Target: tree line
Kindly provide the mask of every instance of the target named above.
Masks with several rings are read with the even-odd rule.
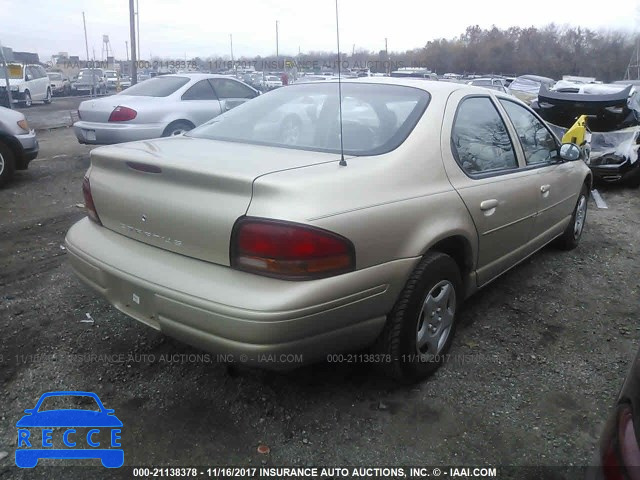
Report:
[[[511,27],[503,30],[495,27],[484,29],[477,25],[467,27],[464,33],[455,38],[442,38],[428,41],[424,47],[400,52],[356,50],[341,53],[341,65],[368,65],[372,72],[383,72],[400,66],[428,68],[439,74],[449,73],[470,74],[498,74],[511,75],[536,74],[558,79],[565,75],[595,76],[598,80],[611,81],[623,78],[634,50],[635,40],[630,32],[611,30],[597,31],[582,27],[560,26],[553,23],[543,27]],[[284,65],[287,59],[299,65],[336,65],[336,52],[308,52],[294,56],[244,57],[235,60],[249,64],[254,64],[259,71],[261,65]],[[208,61],[221,62],[230,60],[225,57],[210,57]]]

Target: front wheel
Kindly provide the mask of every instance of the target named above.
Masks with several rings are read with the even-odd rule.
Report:
[[[32,99],[29,91],[27,89],[24,94],[24,98],[23,103],[26,108],[31,107],[32,105]]]
[[[15,169],[15,157],[13,152],[5,143],[0,143],[0,187],[4,186],[11,178],[13,176]]]
[[[449,256],[439,252],[428,252],[411,275],[387,319],[387,322],[377,342],[377,349],[388,361],[383,364],[387,374],[400,383],[414,383],[428,377],[440,367],[452,342],[456,326],[456,315],[462,300],[463,290],[460,272],[457,263]]]
[[[586,220],[589,191],[587,186],[583,185],[581,190],[570,222],[562,235],[557,239],[557,245],[564,250],[571,250],[576,248],[579,244]]]
[[[44,103],[47,104],[51,104],[52,100],[52,94],[50,89],[47,89],[46,98],[45,96]]]

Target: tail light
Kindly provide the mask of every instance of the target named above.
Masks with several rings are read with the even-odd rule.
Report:
[[[130,108],[122,106],[117,106],[112,112],[108,120],[110,122],[128,121],[135,119],[137,115],[136,111]]]
[[[355,269],[355,250],[353,245],[348,239],[331,232],[311,226],[281,221],[243,217],[236,224],[232,233],[230,255],[230,261],[232,268],[262,275],[288,280],[307,280],[326,277],[348,272]]]
[[[85,206],[87,213],[88,217],[93,221],[100,225],[102,225],[95,206],[91,191],[90,181],[88,175],[83,178],[82,188],[84,199]]]

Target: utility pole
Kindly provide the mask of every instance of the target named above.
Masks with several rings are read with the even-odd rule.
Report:
[[[88,68],[90,59],[89,57],[88,42],[87,38],[86,21],[85,14],[86,13],[82,12],[83,17],[83,21],[85,41],[86,53],[87,63],[86,67]],[[92,84],[92,89],[91,96],[93,96],[93,91],[95,88],[95,83],[94,66],[93,64],[91,68]],[[94,53],[94,63],[95,61],[95,51]]]
[[[6,83],[6,90],[8,101],[8,108],[11,109],[13,108],[13,104],[11,90],[10,86],[9,69],[8,64],[4,55],[4,51],[2,46],[0,42],[0,55],[4,66],[4,70]]]
[[[388,50],[388,44],[386,36],[385,39],[385,55],[387,63],[387,68],[386,68],[388,75],[390,72],[390,64]]]
[[[139,17],[139,9],[138,0],[136,0],[136,13],[137,29],[136,27],[137,33],[137,57],[138,61],[141,57],[140,42],[140,38]]]
[[[125,48],[126,54],[126,58],[128,64],[129,61],[129,52],[128,41],[125,41],[126,49]]]
[[[233,67],[235,71],[235,64],[233,50],[233,43],[232,34],[230,34],[230,49],[231,55],[232,69]]]
[[[276,20],[276,53],[278,68],[279,70],[279,43],[278,20]]]
[[[135,85],[137,82],[137,66],[136,43],[136,31],[135,27],[134,6],[134,0],[129,0],[130,18],[130,24],[131,58],[131,85]]]

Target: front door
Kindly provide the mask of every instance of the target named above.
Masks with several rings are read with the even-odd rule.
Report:
[[[534,224],[533,237],[535,244],[540,247],[559,235],[564,231],[576,205],[579,190],[575,186],[581,184],[583,175],[576,162],[562,162],[557,155],[559,144],[555,137],[543,122],[532,112],[518,103],[502,98],[500,102],[512,123],[520,142],[528,169],[537,170],[538,188],[538,213]]]

